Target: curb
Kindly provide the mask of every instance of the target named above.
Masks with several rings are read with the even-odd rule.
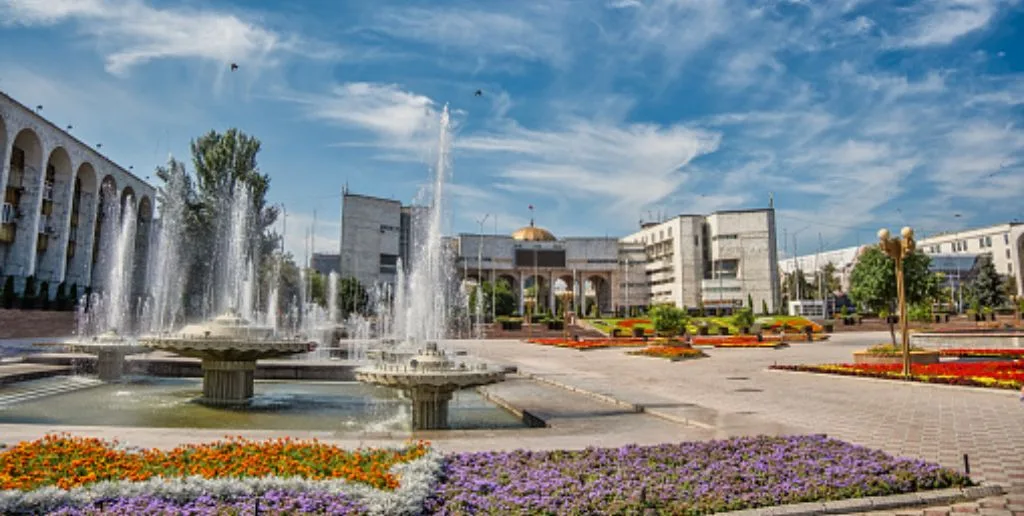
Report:
[[[530,379],[590,397],[608,403],[626,408],[635,413],[643,413],[669,421],[674,423],[686,425],[707,430],[713,430],[715,426],[666,413],[659,410],[652,410],[641,404],[630,403],[613,397],[608,395],[598,393],[553,380],[531,373],[524,375]]]
[[[528,411],[520,409],[500,396],[498,396],[482,387],[474,389],[485,399],[508,411],[521,419],[528,428],[549,428],[550,424],[545,420],[535,415]]]
[[[932,491],[927,491],[895,495],[858,498],[825,502],[812,502],[751,509],[721,513],[720,514],[733,516],[768,515],[807,516],[821,514],[844,514],[909,508],[950,504],[1001,495],[1006,492],[1002,486],[994,484],[987,486],[979,486],[964,488],[955,488]]]
[[[772,369],[770,367],[763,370],[767,372],[778,374],[799,374],[812,375],[820,377],[830,377],[882,383],[910,386],[918,388],[929,388],[956,389],[968,392],[982,393],[1008,396],[1019,397],[1019,391],[1015,389],[1007,389],[954,385],[913,381],[903,381],[896,379],[889,379],[850,375],[837,374],[822,372]]]

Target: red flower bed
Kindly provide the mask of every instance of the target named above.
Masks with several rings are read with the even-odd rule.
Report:
[[[963,357],[992,358],[1013,358],[1017,359],[1024,358],[1024,348],[1008,349],[994,349],[990,348],[982,349],[976,349],[956,348],[954,349],[943,349],[939,351],[941,356]]]
[[[934,364],[913,364],[911,381],[1008,389],[1020,389],[1024,383],[1024,361],[1012,362],[950,362]],[[816,365],[771,366],[774,369],[893,379],[902,379],[902,364],[827,364]]]
[[[618,322],[616,326],[628,329],[632,328],[638,324],[651,324],[651,321],[647,319],[635,318],[630,319],[625,319]]]
[[[676,361],[703,357],[707,356],[702,351],[682,346],[656,346],[643,347],[643,349],[628,352],[629,355],[646,356],[660,358],[664,358]]]
[[[648,345],[639,338],[620,338],[575,340],[560,338],[536,338],[527,340],[528,343],[582,350],[606,348],[619,347],[640,347]]]

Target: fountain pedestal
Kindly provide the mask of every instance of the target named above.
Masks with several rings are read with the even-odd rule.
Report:
[[[246,405],[254,395],[254,375],[257,361],[238,361],[202,359],[203,381],[203,396],[200,402],[208,405],[221,406]]]
[[[428,342],[425,349],[408,359],[409,354],[381,352],[373,353],[381,359],[376,365],[357,369],[356,379],[363,382],[401,389],[412,401],[412,430],[435,430],[448,428],[448,407],[454,391],[504,381],[504,373],[481,366],[470,368],[463,364],[457,366],[446,358],[444,353],[438,349],[436,342]],[[395,361],[386,362],[390,358]]]
[[[115,382],[120,380],[123,376],[126,351],[119,349],[102,349],[97,352],[97,375],[100,380],[106,382]]]
[[[455,389],[439,388],[425,386],[405,390],[406,394],[411,400],[413,404],[412,414],[413,418],[412,425],[415,430],[448,429],[448,406]]]

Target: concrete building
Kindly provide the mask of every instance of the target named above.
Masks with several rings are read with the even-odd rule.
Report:
[[[124,168],[19,102],[0,92],[0,189],[4,195],[0,211],[0,277],[14,276],[17,290],[22,290],[27,276],[35,276],[38,282],[49,282],[52,295],[61,281],[70,285],[102,287],[93,270],[104,244],[101,230],[103,218],[132,203],[138,210],[134,274],[137,280],[146,277],[145,269],[153,227],[155,189]],[[135,281],[140,290],[144,282]]]
[[[797,270],[804,271],[808,281],[812,281],[816,272],[821,270],[830,264],[834,267],[836,276],[840,283],[842,292],[848,292],[850,287],[850,278],[858,257],[868,246],[854,246],[845,248],[783,259],[779,261],[779,267],[782,274],[787,275]]]
[[[449,239],[457,272],[464,281],[505,281],[515,293],[520,314],[531,304],[554,312],[559,300],[568,295],[577,311],[626,314],[655,304],[668,303],[695,310],[702,304],[711,311],[728,312],[752,299],[758,312],[764,302],[773,311],[779,304],[779,283],[773,209],[719,211],[709,215],[682,215],[662,222],[642,224],[641,230],[625,237],[578,237],[556,238],[551,232],[532,223],[508,235],[462,233]],[[396,261],[409,264],[415,252],[411,242],[421,207],[402,206],[398,201],[346,193],[342,205],[341,275],[355,277],[364,285],[395,282]]]
[[[320,274],[326,276],[332,272],[336,272],[340,273],[340,254],[322,253],[313,253],[311,260],[311,268]]]
[[[643,245],[646,253],[645,273],[650,291],[650,304],[670,303],[682,307],[694,308],[702,304],[707,309],[721,313],[730,313],[736,308],[746,305],[748,298],[752,299],[756,312],[765,304],[773,311],[779,304],[779,279],[774,209],[763,209],[719,211],[708,215],[683,215],[655,224],[644,224],[640,231],[623,238],[623,242]]]
[[[420,208],[402,205],[399,201],[355,194],[347,192],[343,193],[339,273],[344,277],[354,277],[364,286],[386,283],[395,284],[399,259],[406,268],[413,253],[411,242]]]

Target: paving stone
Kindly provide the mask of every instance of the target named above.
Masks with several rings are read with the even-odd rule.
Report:
[[[948,516],[951,514],[951,510],[948,508],[930,508],[924,510],[923,513],[924,516]]]
[[[976,513],[979,509],[979,505],[976,503],[969,503],[961,503],[955,504],[951,506],[953,513]]]

